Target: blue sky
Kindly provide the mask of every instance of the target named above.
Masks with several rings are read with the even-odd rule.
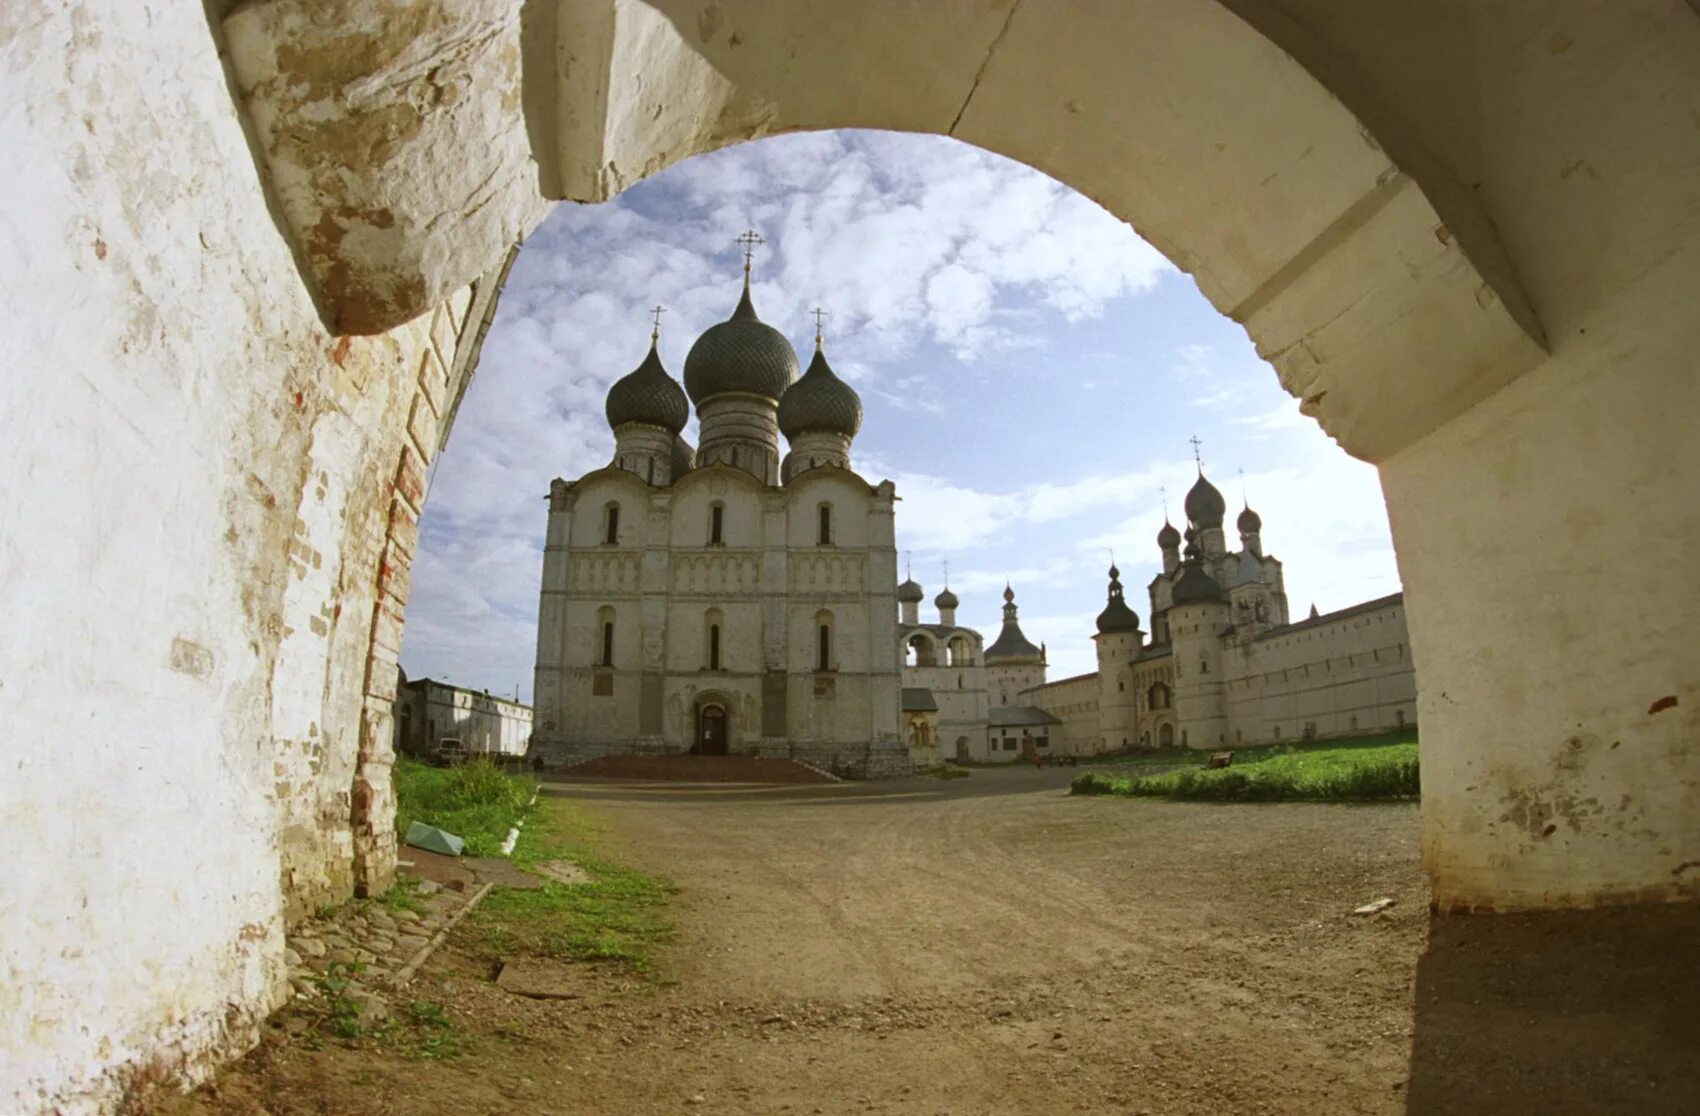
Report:
[[[1103,605],[1111,549],[1148,631],[1145,586],[1157,569],[1164,486],[1174,512],[1195,474],[1190,437],[1202,440],[1205,470],[1238,509],[1242,487],[1264,519],[1264,549],[1283,560],[1294,619],[1398,590],[1398,578],[1375,470],[1348,457],[1299,412],[1238,325],[1218,315],[1192,284],[1118,219],[1041,173],[943,137],[838,131],[773,138],[686,160],[599,206],[558,205],[520,253],[427,500],[401,658],[410,677],[432,676],[529,699],[547,484],[606,465],[613,444],[601,410],[607,386],[639,364],[647,349],[650,306],[663,304],[661,355],[676,378],[692,340],[735,306],[742,271],[735,235],[753,226],[769,241],[756,255],[755,303],[763,319],[788,333],[805,361],[813,340],[809,307],[826,308],[826,349],[835,369],[861,392],[866,414],[853,461],[870,482],[890,477],[899,488],[898,542],[932,599],[948,560],[961,620],[995,637],[1005,577],[1015,585],[1026,635],[1049,644],[1052,679],[1093,670],[1092,620]]]

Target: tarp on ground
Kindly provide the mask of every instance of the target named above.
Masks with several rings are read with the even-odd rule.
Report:
[[[403,839],[407,845],[450,856],[461,856],[465,847],[465,841],[458,836],[418,821],[413,821],[410,825]]]

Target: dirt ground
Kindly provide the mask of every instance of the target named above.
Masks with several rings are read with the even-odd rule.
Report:
[[[679,937],[663,956],[661,984],[562,965],[582,998],[539,1002],[498,990],[486,965],[452,943],[425,967],[412,994],[447,1005],[465,1053],[430,1062],[330,1043],[317,1052],[277,1036],[174,1113],[918,1113],[1539,1113],[1700,1112],[1700,913],[1693,909],[1430,920],[1418,862],[1416,805],[1184,804],[1066,796],[1067,771],[978,771],[968,780],[791,787],[640,785],[590,781],[547,785],[605,819],[616,836],[614,853],[677,882]],[[1354,906],[1391,897],[1387,913],[1355,918]]]

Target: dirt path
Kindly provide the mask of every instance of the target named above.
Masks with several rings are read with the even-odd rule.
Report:
[[[576,783],[548,787],[608,820],[626,856],[680,884],[679,937],[663,962],[672,984],[648,990],[586,975],[581,1001],[524,1001],[495,989],[477,963],[451,950],[428,966],[419,995],[445,1000],[473,1041],[471,1054],[444,1062],[410,1063],[368,1051],[267,1049],[227,1077],[205,1107],[221,1111],[365,1113],[1108,1113],[1682,1112],[1697,1095],[1685,1055],[1699,1032],[1691,942],[1700,925],[1689,911],[1646,922],[1592,920],[1591,977],[1573,980],[1561,1003],[1516,960],[1567,949],[1576,928],[1513,920],[1462,920],[1434,947],[1417,858],[1416,806],[1209,805],[1067,797],[1065,772],[990,771],[964,781],[772,788]],[[1385,896],[1396,901],[1384,916],[1350,917],[1352,907]]]

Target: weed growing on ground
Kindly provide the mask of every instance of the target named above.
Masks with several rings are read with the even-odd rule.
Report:
[[[1276,745],[1235,752],[1233,766],[1214,770],[1198,769],[1203,757],[1193,752],[1188,768],[1144,775],[1119,776],[1101,770],[1076,777],[1071,793],[1235,802],[1303,801],[1372,801],[1416,798],[1420,792],[1420,769],[1414,735],[1404,735],[1343,741]]]
[[[332,961],[322,973],[309,973],[306,978],[319,992],[313,1019],[303,1038],[314,1048],[325,1032],[339,1039],[352,1040],[362,1034],[360,1002],[348,992],[364,966],[358,962],[353,963]]]
[[[465,839],[469,856],[497,856],[507,833],[524,815],[538,784],[531,775],[507,775],[484,757],[441,769],[406,757],[397,757],[394,773],[397,806],[396,823],[398,837],[404,836],[413,820],[438,827]]]
[[[612,964],[630,972],[652,975],[655,948],[670,939],[674,928],[665,913],[666,902],[676,889],[664,880],[603,858],[600,827],[566,801],[544,799],[520,838],[512,858],[526,867],[545,860],[567,859],[581,866],[592,876],[591,882],[580,884],[550,882],[535,890],[495,888],[463,924],[483,951],[495,958],[527,954],[558,959]]]

